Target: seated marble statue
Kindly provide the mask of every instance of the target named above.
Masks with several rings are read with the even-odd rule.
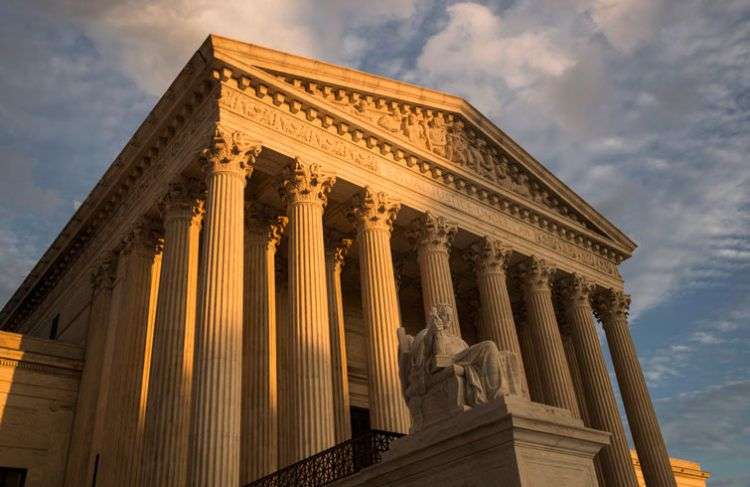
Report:
[[[484,341],[470,346],[460,338],[451,333],[452,308],[446,304],[432,308],[426,327],[414,336],[408,335],[403,328],[398,328],[399,354],[399,371],[403,394],[412,416],[412,433],[446,417],[487,402],[502,395],[524,393],[518,389],[517,373],[518,359],[512,352],[499,352],[494,342]]]

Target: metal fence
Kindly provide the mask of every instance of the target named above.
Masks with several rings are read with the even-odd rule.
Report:
[[[372,430],[367,433],[339,444],[246,485],[245,487],[313,487],[322,486],[353,474],[362,469],[378,463],[382,460],[382,454],[388,450],[392,441],[405,435],[398,433],[376,430]]]

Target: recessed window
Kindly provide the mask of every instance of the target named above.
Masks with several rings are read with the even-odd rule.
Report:
[[[6,467],[0,467],[0,487],[24,487],[27,473],[27,469]]]
[[[50,340],[54,340],[57,338],[59,325],[60,315],[56,314],[52,320],[52,321],[49,334],[49,338]],[[2,487],[2,484],[0,484],[0,487]]]

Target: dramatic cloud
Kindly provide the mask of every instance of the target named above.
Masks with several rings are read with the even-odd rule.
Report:
[[[708,285],[727,275],[728,271],[750,263],[747,240],[750,235],[750,220],[742,210],[750,207],[750,167],[744,157],[750,147],[750,135],[735,128],[747,118],[746,88],[750,83],[746,60],[750,50],[745,26],[731,23],[731,16],[748,12],[739,5],[725,5],[726,13],[698,3],[672,2],[665,21],[662,2],[637,1],[623,2],[574,2],[550,16],[544,3],[521,1],[503,10],[472,3],[450,5],[444,27],[429,38],[408,78],[465,95],[596,207],[635,238],[641,248],[634,259],[624,266],[628,286],[634,297],[634,316],[659,304],[679,291]]]
[[[203,40],[211,33],[257,43],[278,49],[340,62],[358,62],[366,40],[357,35],[357,31],[395,20],[408,18],[414,13],[414,4],[408,0],[388,0],[368,4],[366,9],[356,3],[342,1],[320,2],[301,2],[289,0],[262,0],[249,3],[242,0],[218,2],[211,0],[179,1],[169,0],[136,0],[132,1],[106,0],[93,3],[72,0],[62,1],[41,2],[47,11],[54,11],[77,23],[97,45],[112,68],[124,71],[145,91],[152,95],[160,95]]]

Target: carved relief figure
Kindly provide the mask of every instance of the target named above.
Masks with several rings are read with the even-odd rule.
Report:
[[[463,166],[469,162],[468,157],[468,140],[465,138],[463,122],[457,120],[451,125],[448,135],[448,145],[446,153],[446,157],[456,163]]]
[[[428,148],[430,150],[434,153],[442,157],[447,157],[446,150],[446,146],[448,142],[448,133],[444,119],[440,116],[435,116],[429,121],[427,130]]]
[[[493,162],[490,156],[486,140],[481,137],[475,137],[474,142],[471,147],[474,157],[477,162],[477,169],[482,176],[492,178],[493,172]]]
[[[407,139],[413,144],[417,146],[426,146],[427,142],[427,130],[423,120],[413,113],[409,113],[403,120],[403,132]]]
[[[378,125],[388,131],[394,133],[400,133],[402,125],[402,120],[399,114],[395,112],[390,112],[381,115],[378,119],[377,122]]]
[[[515,181],[516,184],[515,187],[516,192],[524,196],[530,196],[529,185],[529,179],[527,175],[523,172],[517,171]]]

